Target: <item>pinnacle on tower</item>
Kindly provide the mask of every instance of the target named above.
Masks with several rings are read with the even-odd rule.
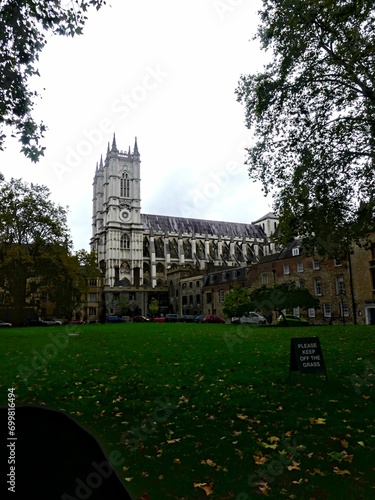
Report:
[[[103,169],[103,159],[102,154],[100,158],[99,168],[100,170]]]
[[[109,155],[110,151],[110,144],[108,140],[107,153],[107,157]]]
[[[135,141],[133,154],[139,156],[139,152],[137,142],[137,137],[135,137]]]
[[[111,151],[114,152],[118,152],[117,146],[116,144],[115,133],[113,136],[112,148]]]

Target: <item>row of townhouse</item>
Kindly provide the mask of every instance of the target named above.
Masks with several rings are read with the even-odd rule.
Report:
[[[187,265],[181,266],[174,266],[169,270],[167,286],[158,290],[150,288],[148,295],[143,292],[138,298],[138,292],[118,291],[111,293],[124,294],[128,300],[133,300],[137,305],[137,314],[149,315],[148,305],[152,298],[156,297],[160,305],[159,314],[164,315],[171,312],[186,315],[210,314],[223,316],[223,305],[226,294],[230,292],[236,282],[251,291],[264,285],[270,287],[284,282],[293,281],[299,287],[308,289],[320,302],[320,308],[304,310],[297,308],[289,312],[306,319],[312,324],[375,324],[375,234],[370,247],[354,247],[353,252],[339,259],[325,259],[318,255],[309,255],[304,248],[301,240],[295,240],[285,248],[276,253],[261,257],[257,262],[241,267],[212,267],[208,271],[197,274],[197,270]],[[93,322],[115,311],[111,307],[113,297],[108,298],[108,292],[103,292],[102,279],[99,275],[97,281],[91,279],[91,287],[81,307],[76,314],[83,319]],[[267,318],[270,322],[276,319],[276,311],[272,317]],[[275,304],[275,309],[283,307],[279,304]]]
[[[234,283],[239,283],[251,291],[264,285],[270,287],[286,282],[294,281],[298,287],[308,289],[320,302],[320,307],[316,309],[301,310],[297,308],[289,312],[306,319],[312,324],[328,324],[339,323],[362,324],[375,324],[375,241],[368,247],[354,247],[353,251],[340,259],[326,259],[317,255],[311,256],[303,248],[301,240],[295,240],[288,246],[277,253],[263,257],[256,263],[246,267],[213,272],[208,274],[203,281],[201,302],[203,314],[214,314],[222,316],[225,296],[232,288]],[[275,309],[282,309],[282,304],[275,304]],[[276,319],[276,311],[272,318],[268,318],[270,322]]]
[[[225,297],[237,282],[251,291],[264,285],[270,287],[284,282],[293,281],[299,287],[308,289],[320,302],[320,307],[316,309],[301,310],[297,308],[289,312],[306,319],[313,324],[345,323],[350,324],[375,324],[375,233],[370,246],[355,246],[352,252],[341,259],[325,259],[317,255],[310,256],[303,247],[301,240],[296,240],[279,252],[260,257],[257,262],[248,262],[246,266],[238,267],[212,266],[206,271],[200,271],[190,265],[172,266],[167,275],[167,283],[162,287],[141,286],[130,289],[120,287],[107,290],[104,284],[104,277],[99,269],[97,276],[88,278],[88,289],[82,298],[82,304],[75,310],[72,319],[93,323],[105,320],[105,316],[116,313],[116,304],[120,299],[132,307],[131,315],[138,314],[149,315],[149,303],[155,297],[159,303],[159,314],[176,313],[183,315],[213,314],[223,317],[223,306]],[[47,293],[42,293],[37,302],[29,305],[31,318],[31,309],[35,309],[35,316],[56,316],[57,308],[48,301]],[[3,293],[0,297],[0,306],[4,320],[11,305]],[[276,312],[267,320],[271,321],[276,320]],[[275,304],[275,309],[281,308],[280,304]]]

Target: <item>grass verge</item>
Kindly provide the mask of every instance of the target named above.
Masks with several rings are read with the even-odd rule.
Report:
[[[96,436],[108,456],[116,457],[113,463],[135,499],[224,499],[247,500],[262,494],[271,498],[314,499],[369,499],[374,497],[375,432],[374,427],[375,332],[372,327],[345,326],[297,328],[276,328],[226,325],[177,324],[119,324],[70,327],[12,329],[0,332],[1,366],[0,403],[6,404],[7,388],[14,386],[18,404],[35,403],[65,411]],[[289,378],[290,337],[319,336],[328,373],[328,382],[322,374],[303,375],[294,371]]]

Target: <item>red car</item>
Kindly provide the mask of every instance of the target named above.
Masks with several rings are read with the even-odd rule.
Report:
[[[164,317],[155,317],[157,318],[153,318],[152,321],[155,322],[165,322],[166,320],[166,318]]]
[[[204,317],[202,321],[204,323],[225,323],[225,320],[217,316],[209,315],[208,315]]]

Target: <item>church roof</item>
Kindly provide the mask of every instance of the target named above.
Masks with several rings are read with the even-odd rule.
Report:
[[[265,239],[265,234],[261,227],[254,224],[249,224],[207,220],[159,215],[141,214],[141,220],[144,228],[156,232],[170,232],[186,234],[199,234],[232,237],[239,237],[256,238]]]
[[[255,224],[268,219],[277,219],[277,218],[273,212],[270,212],[263,216],[259,219],[255,221],[253,221],[253,224]]]

